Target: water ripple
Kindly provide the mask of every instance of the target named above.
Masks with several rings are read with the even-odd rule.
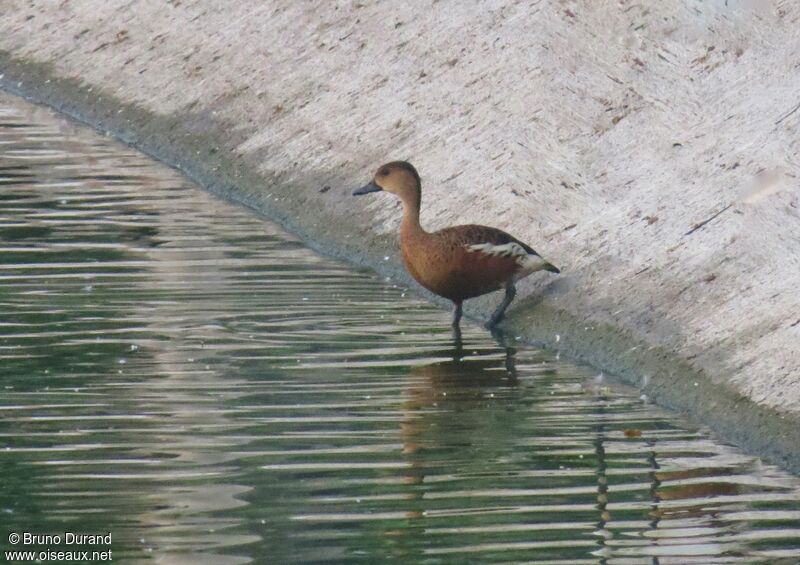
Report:
[[[600,564],[800,563],[800,480],[718,441],[706,431],[642,402],[637,391],[596,380],[595,371],[534,349],[511,346],[467,325],[461,346],[451,341],[447,314],[407,295],[407,291],[371,274],[319,257],[272,225],[206,194],[172,171],[132,151],[21,102],[0,95],[0,408],[0,524],[3,530],[112,532],[114,558],[126,562],[256,563],[503,562],[571,565]]]

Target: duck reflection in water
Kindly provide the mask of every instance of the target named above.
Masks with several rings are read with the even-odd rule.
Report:
[[[410,504],[406,514],[409,519],[422,517],[424,509],[421,503],[426,489],[424,485],[427,474],[439,475],[455,472],[461,473],[480,472],[490,467],[493,460],[508,449],[510,422],[504,424],[503,419],[512,419],[514,414],[503,409],[509,398],[518,394],[515,349],[506,345],[505,338],[498,330],[493,334],[499,346],[489,349],[473,350],[465,345],[458,333],[451,347],[441,354],[449,359],[415,367],[410,371],[402,405],[404,415],[400,428],[404,453],[410,465],[403,480],[404,484],[412,486],[405,498],[418,504]]]
[[[559,456],[520,447],[527,419],[519,411],[532,409],[525,399],[527,387],[518,382],[516,350],[507,344],[503,333],[494,333],[498,345],[476,349],[457,338],[447,350],[433,353],[443,360],[412,368],[403,393],[400,433],[406,466],[402,478],[405,517],[408,521],[403,527],[384,531],[384,535],[391,537],[411,556],[419,549],[419,541],[437,521],[458,513],[468,515],[475,510],[471,489],[486,483],[488,477],[497,476],[499,484],[506,483],[515,472],[550,464]],[[600,559],[597,563],[610,563],[611,557],[646,559],[648,564],[658,565],[661,553],[669,554],[679,544],[684,551],[713,556],[740,550],[734,543],[719,544],[716,539],[702,539],[702,531],[727,532],[731,526],[718,519],[718,509],[744,510],[747,506],[725,498],[742,493],[742,487],[719,476],[719,469],[680,469],[669,442],[662,454],[656,439],[640,438],[640,451],[628,451],[631,443],[615,423],[609,402],[598,402],[583,424],[594,453],[586,458],[592,463],[596,481],[594,530],[598,533],[597,549],[591,553]],[[618,467],[620,457],[645,459],[648,464],[642,478],[649,482],[649,496],[634,502],[608,473]],[[640,539],[632,545],[615,541],[634,516],[641,520]],[[536,390],[546,391],[558,381],[556,371],[548,370],[538,374]],[[684,543],[677,540],[686,534],[686,518],[691,520],[699,533]],[[497,513],[512,502],[491,503]],[[539,540],[541,534],[531,531],[529,541]],[[568,496],[557,504],[570,504]],[[685,483],[689,479],[702,481]]]
[[[499,347],[481,351],[467,349],[457,332],[451,348],[445,352],[449,359],[415,367],[410,371],[411,384],[406,390],[406,400],[403,408],[414,410],[431,406],[442,408],[449,406],[457,408],[456,404],[465,401],[483,401],[494,398],[495,389],[499,388],[506,391],[517,384],[517,375],[515,363],[515,349],[507,345],[503,334],[496,330],[493,333]]]

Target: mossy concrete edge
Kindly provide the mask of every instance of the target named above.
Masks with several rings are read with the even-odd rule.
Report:
[[[245,160],[226,150],[226,138],[231,134],[225,124],[204,121],[201,131],[187,115],[161,116],[107,94],[97,85],[82,84],[79,79],[61,78],[45,63],[22,60],[0,49],[0,89],[50,107],[123,142],[175,168],[216,195],[246,207],[280,225],[320,253],[366,267],[406,283],[411,282],[396,257],[386,261],[385,250],[392,244],[388,236],[358,231],[358,226],[324,210],[307,207],[310,192],[317,189],[319,179],[312,172],[305,183],[293,183],[294,199],[272,199],[259,188],[282,182],[279,176],[266,176]],[[762,406],[732,389],[715,383],[705,372],[669,350],[655,347],[623,330],[609,325],[586,327],[586,321],[533,296],[516,305],[504,326],[505,331],[532,344],[560,351],[639,388],[654,403],[679,412],[696,423],[710,426],[721,438],[800,474],[800,417]],[[481,322],[489,317],[486,304],[468,312],[468,316]],[[444,305],[443,301],[425,292],[427,298]]]

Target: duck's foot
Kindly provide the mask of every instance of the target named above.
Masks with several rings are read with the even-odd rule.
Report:
[[[499,322],[503,320],[504,316],[504,312],[499,312],[495,312],[486,323],[484,326],[485,328],[490,330],[494,330],[499,323]]]
[[[491,316],[486,326],[489,330],[493,328],[503,319],[506,310],[515,297],[516,291],[513,281],[507,281],[504,299]]]

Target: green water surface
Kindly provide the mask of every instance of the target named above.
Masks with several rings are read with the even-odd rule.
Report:
[[[449,332],[449,315],[375,275],[316,255],[295,239],[243,209],[218,200],[163,165],[40,108],[0,94],[0,550],[111,550],[117,563],[443,563],[636,564],[800,563],[800,480],[715,439],[711,434],[648,404],[638,391],[612,385],[595,371],[466,323],[460,346]],[[110,545],[10,544],[11,533],[111,533]]]

